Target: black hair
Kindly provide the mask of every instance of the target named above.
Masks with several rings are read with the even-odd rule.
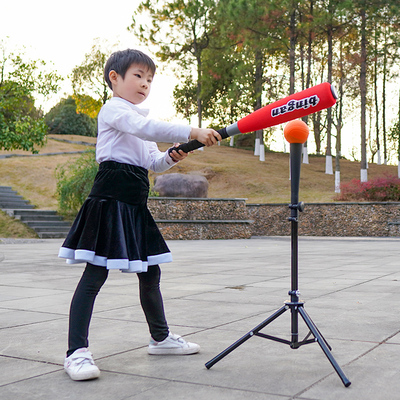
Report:
[[[130,67],[133,64],[143,65],[149,69],[154,76],[156,69],[154,61],[148,56],[142,52],[138,50],[132,49],[125,49],[127,50],[117,51],[111,54],[111,55],[107,61],[104,70],[104,78],[111,90],[112,90],[112,85],[109,76],[110,71],[114,70],[117,74],[118,73],[124,80],[126,72]]]

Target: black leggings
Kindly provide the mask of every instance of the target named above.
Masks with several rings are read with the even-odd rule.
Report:
[[[88,347],[88,335],[90,322],[96,297],[108,276],[108,270],[104,267],[99,267],[88,263],[84,271],[81,279],[77,287],[71,303],[69,322],[68,349],[67,356],[71,355],[74,351],[80,348]],[[137,274],[139,280],[140,298],[141,305],[147,321],[152,338],[157,341],[162,341],[169,335],[169,329],[165,317],[162,297],[160,290],[160,281],[161,271],[158,265],[150,266],[147,272]]]

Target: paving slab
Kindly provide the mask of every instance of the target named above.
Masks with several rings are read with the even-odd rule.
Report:
[[[162,265],[162,289],[167,317],[171,331],[201,345],[201,353],[191,356],[151,356],[147,354],[148,330],[138,298],[137,275],[112,271],[96,302],[90,332],[90,348],[102,373],[99,379],[86,382],[72,382],[62,368],[66,348],[69,304],[84,266],[67,264],[56,256],[62,239],[0,239],[0,398],[5,400],[56,399],[144,400],[161,398],[165,400],[240,399],[259,400],[297,400],[363,399],[386,400],[397,399],[400,391],[400,320],[398,310],[400,306],[400,238],[343,238],[299,237],[299,287],[306,311],[332,348],[332,354],[352,384],[346,389],[317,342],[292,349],[285,344],[253,336],[209,369],[204,365],[283,306],[287,300],[291,282],[290,237],[260,237],[245,240],[167,241],[174,258],[173,263]],[[263,333],[287,340],[291,339],[291,313],[287,311],[263,329]],[[310,331],[299,317],[299,337],[306,337]]]

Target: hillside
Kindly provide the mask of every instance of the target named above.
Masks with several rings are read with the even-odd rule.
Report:
[[[206,176],[209,182],[209,197],[228,198],[246,198],[248,203],[286,203],[290,202],[289,154],[277,153],[266,153],[265,162],[260,162],[250,150],[237,149],[226,146],[215,146],[201,151],[196,151],[186,159],[168,172],[191,173],[197,173]],[[16,157],[0,159],[0,185],[11,186],[27,199],[40,208],[57,209],[57,202],[55,197],[56,181],[54,172],[58,166],[75,160],[79,156],[70,154],[27,157]],[[309,164],[302,164],[300,188],[300,200],[306,202],[334,202],[334,175],[325,175],[325,157],[310,156]],[[40,154],[76,151],[83,151],[88,147],[81,144],[73,144],[56,141],[49,138],[47,145],[40,150]],[[342,182],[347,182],[360,177],[360,162],[341,160]],[[368,177],[372,178],[386,174],[397,175],[397,166],[387,166],[369,165]],[[95,143],[95,138],[67,135],[54,135],[55,138]],[[166,149],[169,145],[159,144],[160,149]],[[20,151],[11,154],[29,154]],[[2,151],[0,155],[6,155],[11,153]]]

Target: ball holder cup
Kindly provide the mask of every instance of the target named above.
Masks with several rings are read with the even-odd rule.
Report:
[[[345,387],[350,386],[351,382],[347,378],[342,370],[335,360],[331,353],[332,348],[325,339],[307,313],[304,308],[304,302],[299,299],[300,293],[298,287],[298,220],[299,212],[303,211],[304,207],[304,203],[298,201],[302,147],[307,139],[309,132],[308,127],[302,120],[293,120],[286,125],[284,131],[284,135],[290,146],[291,205],[289,205],[290,213],[289,221],[291,222],[291,290],[289,291],[290,301],[286,301],[282,307],[237,341],[211,360],[205,364],[208,369],[253,336],[257,336],[289,345],[293,349],[298,349],[300,346],[317,342],[339,376]],[[280,338],[259,332],[289,309],[291,313],[291,340]],[[298,328],[299,314],[310,331],[302,340],[299,340],[299,332]]]

